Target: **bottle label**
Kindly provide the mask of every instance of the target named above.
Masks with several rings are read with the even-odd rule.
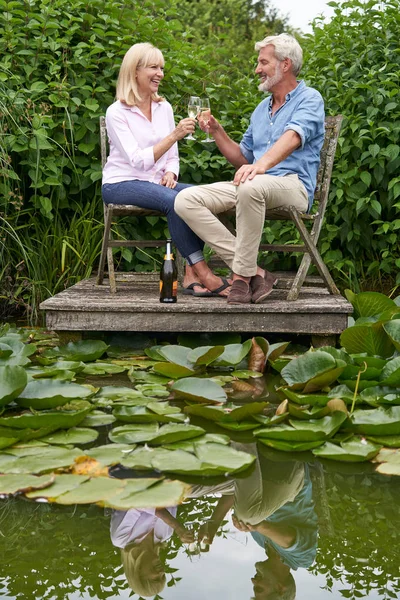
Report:
[[[173,253],[168,254],[170,255],[166,254],[164,256],[164,260],[174,260],[174,256]]]
[[[173,282],[173,286],[172,293],[173,291],[173,296],[177,296],[178,284],[177,280],[174,280]]]

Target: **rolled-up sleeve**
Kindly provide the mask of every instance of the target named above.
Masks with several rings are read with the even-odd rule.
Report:
[[[176,176],[177,179],[179,175],[179,160],[178,145],[176,141],[167,153],[167,158],[165,168],[165,172],[173,172]],[[175,128],[175,122],[172,107],[169,106],[168,116],[169,132],[171,133]]]
[[[323,125],[325,116],[324,111],[324,103],[320,94],[314,89],[314,93],[304,98],[292,115],[289,122],[284,126],[284,132],[290,130],[295,131],[299,136],[301,140],[301,148],[303,148],[308,141],[318,136]]]
[[[124,116],[108,109],[106,113],[106,125],[108,137],[114,146],[130,165],[139,170],[146,171],[152,169],[155,163],[153,146],[151,146],[141,149]]]
[[[252,164],[254,160],[253,147],[254,146],[253,141],[252,125],[251,123],[243,136],[239,146],[241,152],[248,162],[250,164]]]

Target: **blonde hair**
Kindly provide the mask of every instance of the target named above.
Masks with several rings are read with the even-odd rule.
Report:
[[[257,52],[268,45],[273,45],[275,57],[282,62],[285,58],[289,58],[292,62],[292,72],[297,76],[301,70],[303,57],[302,49],[300,45],[294,37],[288,34],[283,33],[275,36],[269,36],[260,41],[255,44],[255,49]]]
[[[118,100],[130,106],[136,106],[142,99],[139,93],[136,78],[137,69],[148,66],[151,64],[155,64],[164,66],[164,59],[161,51],[149,43],[136,43],[126,52],[121,65],[117,82],[116,95]],[[165,99],[154,92],[152,95],[152,101],[159,102]]]
[[[166,582],[166,577],[165,573],[161,573],[156,577],[152,572],[152,559],[159,556],[160,544],[155,545],[154,548],[144,548],[142,544],[131,543],[121,550],[121,556],[124,570],[129,586],[134,592],[140,596],[150,597],[161,593],[165,586]]]

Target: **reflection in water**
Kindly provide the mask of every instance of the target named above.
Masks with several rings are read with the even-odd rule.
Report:
[[[190,497],[196,497],[217,492],[221,495],[210,517],[199,528],[196,541],[198,550],[208,550],[228,512],[233,507],[232,521],[237,530],[250,533],[256,542],[266,551],[267,559],[256,563],[256,573],[252,580],[255,600],[281,598],[290,600],[295,598],[296,588],[291,569],[310,566],[315,558],[317,546],[317,521],[312,496],[312,486],[308,465],[292,460],[275,462],[263,455],[255,444],[236,444],[237,448],[257,456],[255,467],[247,478],[237,478],[216,486],[192,486]],[[162,593],[166,582],[165,568],[159,556],[162,543],[169,539],[175,531],[182,542],[189,543],[193,552],[194,532],[187,529],[177,518],[177,506],[166,509],[152,509],[120,511],[113,511],[111,522],[111,539],[114,545],[121,548],[122,560],[127,580],[132,590],[141,596],[150,596]]]

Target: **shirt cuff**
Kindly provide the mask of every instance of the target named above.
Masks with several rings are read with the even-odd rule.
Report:
[[[148,171],[153,167],[155,163],[154,158],[154,152],[153,147],[147,147],[149,148],[145,148],[142,152],[143,160],[143,165],[144,171]]]
[[[284,132],[291,130],[297,133],[299,136],[301,140],[301,148],[304,149],[305,141],[305,134],[303,128],[297,125],[289,123],[284,129]]]

